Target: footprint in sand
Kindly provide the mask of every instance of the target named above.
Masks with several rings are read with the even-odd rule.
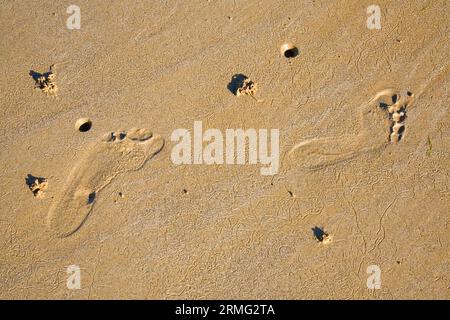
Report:
[[[412,101],[414,97],[409,91],[405,96],[401,96],[397,91],[390,89],[386,89],[377,93],[374,98],[360,107],[359,112],[355,117],[359,122],[360,126],[360,130],[357,134],[329,137],[307,139],[293,146],[288,153],[288,159],[296,165],[304,169],[314,170],[323,168],[330,165],[349,160],[365,153],[375,152],[384,148],[391,142],[398,142],[404,133],[404,122],[406,115],[406,108]]]
[[[56,198],[48,214],[48,226],[53,233],[60,237],[66,237],[77,231],[87,219],[92,210],[99,192],[117,176],[122,173],[139,170],[143,165],[163,148],[164,144],[163,138],[159,136],[153,136],[151,132],[145,129],[132,129],[127,132],[108,133],[99,141],[91,146],[74,166],[67,179],[62,191]]]

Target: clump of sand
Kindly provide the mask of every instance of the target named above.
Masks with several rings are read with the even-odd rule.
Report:
[[[244,95],[248,95],[257,100],[255,96],[256,92],[258,91],[258,87],[257,83],[248,78],[246,78],[243,82],[241,86],[237,88],[237,90],[236,94],[238,97]]]
[[[332,235],[331,235],[327,233],[325,233],[322,239],[321,243],[327,245],[325,244],[330,244],[332,241]]]
[[[52,65],[49,72],[41,75],[36,79],[36,88],[40,89],[47,95],[57,96],[58,87],[55,81],[56,75],[53,71],[53,65]]]
[[[323,228],[318,227],[314,227],[312,230],[315,238],[317,242],[324,244],[328,244],[332,242],[332,236]]]
[[[48,182],[46,178],[36,178],[38,177],[34,178],[30,182],[29,187],[33,194],[36,198],[43,198],[45,195],[45,190],[47,190],[48,186]]]

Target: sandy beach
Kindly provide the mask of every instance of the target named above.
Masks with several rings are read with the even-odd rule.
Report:
[[[77,0],[71,4],[63,1],[0,0],[1,61],[0,176],[0,299],[450,299],[450,57],[450,2],[445,0],[425,1],[284,1],[264,0],[124,1]],[[232,137],[243,132],[247,135],[241,144]],[[367,11],[372,4],[381,10],[377,27],[377,9]],[[239,158],[239,148],[249,151]]]

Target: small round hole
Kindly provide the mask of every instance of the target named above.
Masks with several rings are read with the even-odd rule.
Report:
[[[298,56],[299,52],[298,48],[291,43],[286,43],[281,46],[280,51],[283,56],[287,58],[293,58],[297,56]]]
[[[90,130],[92,126],[92,123],[90,119],[88,118],[82,118],[78,120],[77,121],[75,125],[76,129],[81,132],[86,132]]]

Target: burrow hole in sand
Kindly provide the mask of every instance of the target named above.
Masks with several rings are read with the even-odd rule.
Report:
[[[75,128],[79,131],[82,132],[86,132],[90,130],[92,126],[92,121],[88,118],[82,118],[78,120],[77,120],[75,124]]]
[[[282,45],[280,49],[280,53],[286,58],[294,58],[298,56],[299,52],[298,48],[293,44],[291,43],[286,43]]]

